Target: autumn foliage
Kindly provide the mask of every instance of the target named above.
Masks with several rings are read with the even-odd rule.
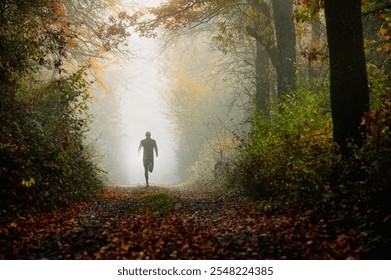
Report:
[[[2,212],[1,223],[19,214],[52,209],[71,201],[93,196],[101,187],[101,173],[93,159],[93,151],[86,145],[85,136],[90,120],[87,111],[91,95],[90,88],[94,72],[91,66],[97,64],[96,57],[102,57],[109,51],[119,50],[123,42],[130,34],[125,31],[130,19],[126,14],[109,9],[99,1],[58,1],[35,0],[27,2],[17,1],[3,1],[0,5],[0,115],[1,122],[0,135],[0,208]],[[110,15],[108,23],[105,15]]]

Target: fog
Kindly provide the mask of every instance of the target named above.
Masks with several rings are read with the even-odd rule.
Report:
[[[163,95],[166,89],[166,79],[160,68],[159,61],[159,43],[158,39],[139,38],[137,34],[131,36],[130,43],[131,58],[118,58],[108,64],[102,77],[102,82],[108,89],[104,90],[99,84],[95,84],[93,92],[94,99],[90,111],[94,118],[90,133],[97,147],[98,158],[102,167],[108,171],[108,176],[111,182],[117,184],[136,184],[145,182],[142,154],[138,157],[137,149],[141,140],[145,138],[145,132],[150,131],[153,139],[157,141],[159,152],[159,157],[155,158],[155,168],[149,179],[151,184],[173,184],[178,183],[177,167],[175,151],[177,146],[173,134],[172,125],[166,116],[167,112],[167,106],[164,100]]]
[[[141,140],[145,138],[145,132],[150,131],[158,146],[160,156],[155,159],[155,168],[149,179],[150,184],[174,184],[194,178],[194,174],[201,174],[196,178],[207,178],[212,175],[215,162],[223,160],[231,148],[235,145],[231,131],[235,131],[235,136],[245,127],[242,123],[246,120],[248,96],[239,94],[247,84],[236,77],[235,68],[243,71],[250,67],[239,65],[234,62],[232,57],[226,56],[219,50],[211,46],[209,42],[214,30],[211,25],[204,30],[188,30],[189,34],[164,34],[161,39],[141,38],[136,34],[132,34],[128,45],[132,54],[130,58],[115,58],[107,62],[107,67],[103,69],[102,82],[108,89],[98,83],[94,87],[94,99],[90,111],[94,118],[91,128],[92,144],[96,144],[97,158],[103,169],[107,170],[110,181],[116,184],[137,184],[145,182],[142,156],[138,157],[137,149]],[[143,1],[154,5],[160,1]],[[252,74],[252,69],[247,70]],[[247,83],[251,87],[251,81]]]
[[[136,51],[136,59],[129,63],[118,66],[123,74],[129,73],[129,79],[124,79],[123,85],[118,91],[122,101],[121,103],[120,114],[123,125],[125,138],[123,150],[123,162],[129,171],[126,183],[139,183],[145,181],[142,163],[142,154],[138,158],[137,149],[141,139],[145,138],[145,132],[150,130],[153,139],[157,141],[159,152],[159,157],[155,159],[155,169],[150,178],[150,183],[169,184],[177,183],[175,152],[176,147],[171,125],[166,116],[167,107],[162,96],[165,90],[165,79],[164,75],[159,68],[158,51],[158,47],[155,40],[149,39],[139,39],[138,45]]]

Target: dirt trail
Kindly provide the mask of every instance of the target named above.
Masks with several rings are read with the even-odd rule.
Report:
[[[356,258],[355,249],[362,245],[354,243],[350,237],[337,235],[324,224],[313,224],[305,217],[267,216],[253,205],[245,205],[231,197],[196,191],[186,185],[170,186],[153,186],[149,188],[139,185],[133,186],[111,186],[102,195],[92,202],[78,203],[69,208],[31,218],[19,218],[0,229],[0,259],[7,259],[286,259],[313,259]]]

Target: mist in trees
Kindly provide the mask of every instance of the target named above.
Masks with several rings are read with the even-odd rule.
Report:
[[[172,125],[167,115],[167,106],[163,96],[167,81],[159,68],[159,41],[156,39],[134,38],[131,45],[132,55],[131,59],[121,59],[106,68],[101,81],[106,86],[103,90],[98,84],[94,89],[94,100],[90,112],[95,118],[91,125],[91,141],[96,141],[97,155],[102,167],[106,170],[109,181],[116,184],[136,184],[144,182],[144,171],[141,157],[137,156],[137,148],[140,142],[145,136],[145,131],[150,131],[158,144],[160,157],[155,160],[155,170],[151,177],[151,182],[158,184],[174,184],[179,182],[176,159],[177,142],[173,134]]]
[[[178,163],[182,173],[203,185],[230,191],[242,192],[261,201],[261,208],[267,211],[317,208],[329,213],[339,213],[347,224],[350,217],[370,227],[372,218],[381,227],[389,229],[388,215],[390,211],[385,201],[379,202],[380,195],[388,198],[391,192],[382,179],[389,171],[389,114],[390,82],[389,60],[390,44],[390,1],[291,1],[287,0],[265,1],[181,1],[169,1],[136,16],[136,30],[146,37],[160,36],[173,50],[166,65],[169,83],[167,100],[178,143]],[[176,41],[176,46],[169,45],[172,40]]]
[[[234,94],[238,85],[234,85],[236,79],[225,72],[224,68],[228,67],[233,69],[235,66],[233,62],[228,60],[215,48],[209,43],[210,33],[204,31],[199,33],[191,31],[191,35],[183,34],[170,39],[163,47],[164,72],[168,81],[167,88],[164,95],[169,109],[168,115],[174,126],[174,131],[178,144],[177,155],[178,167],[182,180],[187,180],[197,173],[194,169],[201,168],[212,174],[216,162],[226,160],[230,145],[228,140],[232,131],[241,131],[245,126],[238,126],[245,121],[246,115],[242,110],[238,110],[238,106],[251,106],[248,98],[245,94],[239,95]]]
[[[164,73],[168,81],[165,97],[169,108],[169,115],[174,127],[174,132],[179,143],[177,151],[178,162],[181,178],[186,178],[195,173],[194,166],[205,165],[210,155],[213,159],[209,164],[209,169],[213,171],[213,164],[225,159],[223,154],[248,140],[247,136],[251,129],[251,118],[259,113],[273,122],[273,110],[282,110],[286,105],[285,95],[294,95],[303,90],[324,92],[328,86],[328,47],[334,48],[332,44],[327,46],[325,14],[322,1],[297,1],[280,0],[276,1],[170,1],[137,14],[135,30],[146,37],[158,37],[164,46],[161,57],[165,57]],[[325,110],[333,112],[334,138],[344,154],[346,142],[356,137],[359,120],[368,108],[368,102],[352,122],[342,116],[346,107],[345,102],[341,102],[341,114],[336,112],[335,98],[331,98],[332,108],[328,100],[323,106]],[[341,83],[338,88],[343,89],[343,76],[332,71],[331,88],[334,88],[335,77],[340,77]],[[364,1],[367,10],[381,11],[374,8],[375,3],[371,1]],[[349,129],[338,129],[338,122],[348,123]],[[338,20],[332,15],[329,29],[338,32],[332,25]],[[342,94],[342,99],[357,103]],[[341,69],[333,64],[331,69]],[[353,34],[345,28],[346,34]],[[366,16],[373,16],[369,11]],[[345,44],[337,43],[339,47]],[[147,15],[148,20],[142,19]],[[340,42],[329,38],[333,42]],[[334,62],[342,59],[333,59]]]

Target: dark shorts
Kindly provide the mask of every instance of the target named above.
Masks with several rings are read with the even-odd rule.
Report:
[[[153,158],[149,158],[147,159],[143,159],[143,164],[145,169],[149,169],[150,172],[152,172],[154,167],[154,160]]]

